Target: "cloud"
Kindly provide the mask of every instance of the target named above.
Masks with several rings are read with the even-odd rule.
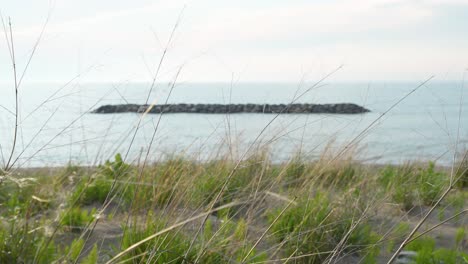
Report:
[[[432,5],[468,5],[468,0],[425,0],[424,3]]]
[[[83,11],[88,9],[91,7],[81,7],[81,9],[71,10],[56,8],[52,14],[52,22],[47,26],[47,34],[58,34],[85,31],[87,32],[96,30],[96,26],[103,25],[118,28],[126,24],[135,26],[142,16],[145,17],[152,14],[158,13],[162,13],[167,10],[177,8],[179,9],[184,5],[178,4],[174,1],[172,2],[161,2],[154,4],[149,4],[144,6],[113,10],[103,10],[100,12],[83,16],[75,16],[75,12]],[[33,25],[18,29],[16,34],[23,37],[36,36],[43,26],[33,22]],[[67,12],[74,12],[71,14],[67,15]],[[61,18],[56,21],[57,16]]]
[[[249,10],[228,7],[216,10],[210,15],[198,21],[191,27],[192,31],[188,32],[190,39],[196,36],[200,39],[207,41],[202,46],[218,45],[231,42],[237,43],[242,42],[269,40],[274,41],[300,36],[319,34],[352,33],[403,28],[413,24],[424,22],[432,17],[434,11],[429,8],[406,2],[396,1],[367,1],[360,0],[356,1],[344,1],[317,3],[290,4],[270,8]]]
[[[372,0],[296,1],[280,2],[238,0],[233,1],[194,0],[187,5],[182,22],[167,58],[165,72],[187,61],[191,62],[187,70],[191,80],[229,79],[232,72],[244,72],[245,80],[298,80],[301,70],[320,69],[325,71],[344,62],[355,78],[372,75],[387,78],[393,76],[409,76],[403,73],[423,73],[461,65],[464,58],[457,54],[467,54],[465,46],[454,49],[450,43],[468,43],[467,37],[453,38],[441,38],[431,30],[432,26],[446,15],[441,7],[449,5],[463,5],[468,1],[456,0],[439,1],[435,0],[404,1],[400,0]],[[67,67],[55,65],[67,64],[69,71],[76,71],[78,58],[83,67],[95,59],[104,57],[105,68],[95,78],[108,78],[133,75],[142,80],[148,75],[142,59],[142,54],[152,66],[161,54],[161,49],[151,30],[152,27],[164,45],[177,18],[186,0],[156,1],[141,0],[132,2],[120,0],[80,1],[62,0],[61,5],[57,5],[53,18],[47,29],[45,38],[36,56],[38,66],[46,64],[49,72],[57,70],[52,76],[62,75]],[[33,43],[39,32],[43,16],[37,16],[35,21],[32,17],[29,24],[15,30],[15,36],[22,37],[17,43]],[[439,31],[444,33],[449,25],[441,24]],[[35,68],[40,77],[42,69]],[[423,39],[421,35],[422,29],[426,32]]]

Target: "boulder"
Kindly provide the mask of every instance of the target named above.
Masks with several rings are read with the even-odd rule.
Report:
[[[361,106],[352,103],[330,104],[252,104],[183,104],[173,104],[153,105],[149,113],[200,113],[215,114],[238,113],[263,113],[267,114],[274,113],[310,114],[315,113],[340,114],[356,114],[370,112],[369,110]],[[104,105],[92,111],[91,113],[101,114],[116,113],[142,113],[147,111],[149,105],[127,104],[122,104],[118,105]]]

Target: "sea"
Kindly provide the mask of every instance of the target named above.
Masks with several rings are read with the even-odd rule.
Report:
[[[3,166],[10,164],[17,168],[74,165],[98,165],[110,160],[118,153],[129,163],[153,162],[177,156],[184,156],[201,161],[226,157],[237,159],[248,156],[257,151],[266,151],[273,162],[284,162],[299,155],[306,159],[316,159],[326,156],[350,156],[357,161],[375,164],[397,164],[434,161],[439,165],[450,166],[468,147],[468,86],[461,81],[431,81],[426,83],[386,81],[372,82],[270,83],[266,82],[210,83],[152,83],[134,82],[108,83],[84,83],[77,81],[65,83],[21,83],[18,92],[17,136],[14,148],[16,100],[14,84],[0,83],[0,162]],[[250,113],[230,114],[143,114],[133,113],[105,114],[92,114],[92,110],[102,105],[134,103],[141,104],[146,102],[158,104],[170,103],[245,103],[268,104],[309,103],[355,103],[367,108],[372,112],[361,114],[254,114]]]

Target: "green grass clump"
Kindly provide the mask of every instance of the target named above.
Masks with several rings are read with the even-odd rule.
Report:
[[[119,153],[115,155],[114,161],[111,161],[107,160],[104,165],[100,166],[99,165],[100,171],[100,172],[105,178],[112,179],[119,179],[123,177],[124,177],[132,172],[131,167],[130,165],[124,162],[121,156]]]
[[[461,247],[462,242],[465,240],[466,232],[464,227],[461,227],[457,229],[455,236],[455,242],[457,247]]]
[[[416,263],[432,263],[433,259],[433,253],[435,249],[435,240],[430,237],[424,236],[420,238],[419,238],[408,244],[405,248],[405,250],[414,251],[418,253],[416,261],[418,262]]]
[[[182,157],[174,157],[174,158],[160,163],[154,164],[151,169],[147,170],[142,177],[142,181],[145,185],[134,186],[136,194],[136,199],[140,205],[144,205],[153,207],[160,206],[167,206],[177,198],[186,189],[184,185],[188,179],[187,178],[196,173],[193,162]]]
[[[240,262],[245,259],[245,263],[253,263],[267,260],[266,255],[262,253],[258,253],[254,248],[252,251],[253,243],[247,239],[248,235],[248,226],[245,220],[233,221],[226,216],[215,225],[210,219],[206,222],[201,234],[200,238],[193,240],[193,237],[188,235],[182,230],[178,229],[167,232],[139,246],[131,251],[124,259],[135,261],[138,263],[195,263],[196,260],[200,263],[219,263]],[[150,213],[143,228],[134,225],[126,229],[122,242],[122,250],[126,249],[135,243],[143,239],[160,231],[169,226],[169,221],[163,216],[156,217]]]
[[[423,168],[419,169],[417,176],[417,183],[416,181],[418,193],[423,204],[430,206],[435,203],[442,193],[443,189],[447,185],[448,181],[448,176],[444,173],[435,171],[435,163],[430,162],[427,168]]]
[[[71,245],[66,247],[65,249],[66,255],[65,253],[64,259],[66,259],[70,262],[72,263],[76,263],[82,252],[84,248],[85,241],[81,238],[77,239],[74,239],[71,244]]]
[[[92,249],[88,255],[85,258],[84,257],[80,263],[81,264],[97,264],[98,262],[98,248],[96,244],[95,243]]]
[[[284,255],[298,257],[297,263],[322,263],[330,254],[345,236],[352,226],[351,216],[343,211],[334,210],[334,206],[325,195],[320,193],[308,199],[300,199],[296,205],[292,205],[281,215],[282,210],[278,209],[270,212],[268,216],[268,221],[272,224],[271,233],[276,240],[284,244]],[[352,246],[364,245],[369,246],[374,243],[376,239],[369,226],[362,224],[358,224],[354,229],[344,243],[346,250],[358,250]],[[373,251],[368,257],[371,258],[375,255]]]
[[[290,187],[297,187],[302,185],[308,176],[310,176],[310,168],[308,167],[306,162],[302,160],[301,156],[294,156],[292,160],[285,164],[285,168],[277,167],[275,169],[279,170],[283,169],[284,173],[283,181],[285,182],[285,186]],[[281,171],[277,173],[279,174],[283,172]]]
[[[259,252],[253,247],[253,242],[248,239],[248,224],[244,219],[240,219],[237,221],[231,220],[226,216],[221,219],[222,224],[217,228],[214,227],[214,223],[210,220],[207,221],[204,228],[202,237],[204,241],[199,241],[197,247],[198,257],[201,263],[213,263],[234,262],[239,263],[245,261],[242,263],[253,263],[265,261],[267,260],[267,254]]]
[[[417,239],[408,244],[405,248],[405,250],[409,250],[417,252],[416,264],[427,264],[425,263],[433,264],[437,264],[441,263],[448,264],[467,263],[468,259],[468,254],[460,250],[456,249],[440,248],[436,248],[436,244],[434,238],[424,236]]]
[[[434,204],[441,195],[443,190],[448,185],[448,177],[445,173],[436,171],[435,168],[435,163],[430,162],[427,167],[420,168],[410,165],[399,167],[388,166],[381,171],[379,178],[380,183],[386,193],[390,193],[393,201],[401,205],[403,209],[408,210],[417,205],[425,205],[430,206]]]
[[[233,201],[237,199],[244,199],[257,192],[263,191],[271,180],[270,170],[266,166],[265,162],[262,162],[259,156],[254,156],[240,163],[235,172],[231,176],[231,173],[234,169],[235,165],[228,162],[213,162],[207,165],[202,172],[195,176],[194,180],[189,192],[192,194],[189,197],[190,203],[196,206],[211,204],[220,191],[221,195],[217,201],[217,204],[225,204]],[[230,210],[234,213],[236,210]],[[222,191],[223,185],[225,187]]]
[[[410,228],[409,224],[405,222],[401,222],[397,224],[397,225],[391,232],[389,235],[389,240],[386,249],[387,253],[391,253],[395,248],[397,241],[395,240],[401,240],[409,232]]]
[[[90,205],[94,203],[103,204],[114,193],[118,194],[119,200],[127,204],[133,199],[133,195],[134,186],[131,185],[125,186],[125,183],[133,180],[131,177],[133,172],[131,166],[123,162],[123,161],[119,153],[115,157],[115,161],[106,161],[105,165],[99,166],[97,171],[89,177],[81,177],[75,187],[72,195],[70,196],[69,203],[79,206]]]
[[[30,178],[22,180],[20,178],[19,183],[11,182],[0,184],[0,206],[0,213],[4,216],[15,216],[19,213],[27,213],[27,217],[29,218],[42,213],[47,210],[53,205],[54,199],[54,192],[50,190],[54,187],[42,180],[34,180]]]
[[[79,205],[90,205],[94,203],[104,203],[110,191],[112,186],[112,182],[107,179],[99,175],[94,178],[90,179],[82,179],[76,187],[73,194],[70,198],[70,202]]]
[[[55,243],[51,242],[44,248],[45,243],[48,241],[49,237],[47,237],[44,230],[40,229],[41,223],[30,225],[23,223],[19,223],[16,219],[12,219],[8,224],[4,224],[0,223],[0,263],[32,263],[34,259],[38,263],[53,263],[57,256]],[[39,250],[43,253],[36,256],[36,254]]]
[[[456,186],[461,189],[468,188],[468,150],[466,150],[466,151],[463,158],[458,162],[457,170],[456,179],[458,179]]]
[[[96,210],[94,207],[91,211],[78,207],[73,207],[73,208],[66,210],[61,216],[61,224],[66,227],[71,229],[72,232],[79,232],[90,223],[95,219]]]
[[[382,185],[385,193],[390,193],[391,197],[391,200],[401,205],[403,209],[408,210],[414,207],[415,199],[415,193],[412,185],[413,179],[413,167],[408,165],[404,165],[406,166],[396,168],[392,166],[387,166],[380,172],[379,179],[380,184]]]
[[[57,258],[56,263],[70,263],[91,264],[96,264],[98,261],[98,249],[96,243],[86,256],[85,253],[86,244],[84,238],[78,238],[73,240],[69,246],[65,246],[65,248],[59,249],[59,254],[57,254]]]
[[[167,233],[139,246],[130,252],[123,260],[130,260],[134,263],[183,263],[184,259],[193,259],[195,252],[189,252],[185,258],[184,256],[190,247],[190,240],[187,238],[180,232],[176,230]],[[121,249],[124,250],[143,239],[167,227],[168,223],[166,220],[161,217],[157,217],[157,218],[150,214],[144,227],[140,227],[134,225],[125,229],[122,241]]]
[[[322,166],[322,164],[319,164],[315,177],[316,181],[322,186],[330,188],[330,187],[337,188],[345,188],[349,186],[355,180],[357,176],[357,172],[356,167],[346,161],[344,164],[338,164],[331,166]]]

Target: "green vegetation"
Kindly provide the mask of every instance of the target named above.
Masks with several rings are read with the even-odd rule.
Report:
[[[445,173],[435,170],[435,164],[431,162],[427,167],[423,167],[411,165],[406,165],[402,167],[395,167],[387,166],[381,173],[380,178],[380,182],[385,191],[391,194],[391,197],[394,202],[401,205],[404,210],[409,210],[418,205],[425,205],[429,206],[434,204],[441,195],[443,191],[449,185],[449,175]]]
[[[467,156],[468,154],[468,150],[466,150],[464,155],[459,162],[458,166],[456,177],[458,180],[456,186],[460,188],[467,188],[468,186],[468,160]]]
[[[435,263],[444,263],[448,264],[465,263],[468,259],[468,255],[462,251],[455,249],[444,248],[440,248],[436,249],[435,242],[434,238],[426,237],[422,237],[407,245],[406,249],[418,252],[418,255],[416,259],[416,264]]]
[[[62,220],[61,224],[66,227],[69,227],[72,231],[77,232],[78,232],[87,225],[93,221],[95,217],[94,216],[96,212],[96,209],[94,208],[90,211],[76,207],[74,207],[68,210],[61,216]]]
[[[375,256],[375,249],[378,253],[378,248],[368,247],[377,242],[378,238],[371,230],[369,225],[357,222],[353,226],[353,215],[346,215],[351,211],[344,209],[335,210],[335,207],[325,195],[319,193],[308,199],[301,199],[298,204],[288,209],[283,213],[279,209],[274,211],[269,214],[269,220],[272,224],[272,232],[275,238],[280,242],[284,242],[285,253],[291,257],[300,256],[303,252],[316,253],[299,259],[299,263],[321,263],[330,256],[342,239],[347,239],[345,251],[370,250],[374,252],[369,251],[366,260],[372,262]],[[347,236],[347,234],[351,229],[351,233]]]
[[[95,168],[82,168],[74,166],[51,170],[28,170],[15,175],[11,174],[0,185],[0,263],[102,263],[115,258],[115,262],[132,263],[264,263],[268,262],[317,263],[343,261],[347,263],[376,263],[389,258],[419,220],[418,210],[428,210],[449,186],[450,178],[448,172],[432,163],[382,167],[359,164],[350,159],[309,161],[299,156],[282,164],[273,164],[264,152],[237,163],[224,159],[200,163],[185,157],[171,157],[162,162],[146,165],[145,169],[125,163],[118,154],[115,159]],[[465,202],[468,192],[465,185],[457,185],[427,221],[428,225],[420,231],[455,215],[460,214],[439,228],[450,225],[444,232],[445,239],[439,239],[437,228],[406,245],[405,249],[418,252],[416,263],[465,263],[467,250]],[[226,207],[206,214],[209,209]]]

